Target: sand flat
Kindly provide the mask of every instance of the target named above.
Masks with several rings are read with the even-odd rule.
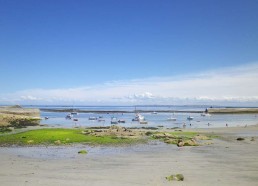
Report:
[[[257,135],[255,141],[251,141],[251,136],[247,135],[243,141],[237,141],[236,137],[240,135],[243,129],[245,134],[257,132],[258,126],[251,126],[245,128],[241,127],[217,129],[212,129],[212,131],[197,129],[203,132],[211,132],[222,136],[222,139],[216,139],[212,140],[213,144],[195,147],[185,147],[179,148],[173,145],[169,145],[159,142],[153,142],[149,144],[124,147],[91,147],[83,146],[55,147],[49,148],[39,147],[27,148],[29,147],[18,148],[8,147],[0,148],[0,155],[1,163],[0,176],[1,184],[10,186],[15,185],[77,185],[163,185],[191,185],[195,186],[206,185],[242,185],[255,186],[258,182],[258,160]],[[178,173],[184,174],[185,180],[182,182],[168,182],[164,177]],[[78,149],[86,148],[90,152],[86,155],[77,155]],[[51,156],[56,153],[58,156]]]

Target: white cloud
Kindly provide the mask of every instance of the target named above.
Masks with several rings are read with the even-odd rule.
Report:
[[[66,89],[39,89],[25,90],[1,96],[6,98],[4,100],[0,98],[0,101],[4,101],[9,100],[9,102],[36,103],[47,104],[45,103],[58,104],[65,104],[69,103],[84,104],[194,104],[198,103],[202,104],[209,103],[223,103],[234,102],[238,103],[243,102],[258,102],[258,63],[254,64],[251,64],[224,69],[215,70],[197,74],[169,77],[162,77],[139,79],[124,81],[105,82],[105,83],[89,87],[82,87]]]
[[[21,96],[21,99],[24,100],[34,100],[32,101],[37,100],[41,100],[41,98],[34,97],[34,96],[27,95],[25,96]]]

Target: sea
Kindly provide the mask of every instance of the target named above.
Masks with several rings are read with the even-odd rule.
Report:
[[[258,114],[212,114],[208,116],[203,116],[200,114],[210,107],[206,105],[170,105],[124,106],[70,106],[50,105],[44,106],[43,104],[38,106],[24,106],[28,108],[37,108],[41,109],[40,115],[41,119],[40,124],[56,127],[72,128],[75,127],[104,127],[111,126],[111,122],[112,118],[116,118],[116,120],[124,120],[126,123],[119,123],[114,125],[135,128],[149,127],[162,128],[209,128],[224,127],[245,126],[258,124]],[[140,110],[144,112],[140,113],[148,123],[146,124],[141,124],[136,121],[132,121],[135,116],[135,110]],[[59,112],[60,109],[64,110],[67,109],[75,110],[79,113],[75,115],[70,119],[66,119],[66,116],[70,114],[70,112]],[[102,121],[98,120],[88,120],[91,117],[101,118]],[[92,112],[90,111],[111,111],[102,113]],[[174,121],[169,121],[170,116],[177,119]],[[214,106],[217,108],[226,108],[221,106]],[[121,111],[118,113],[112,113],[112,111]],[[189,116],[193,118],[192,120],[188,120]],[[88,113],[83,113],[82,111],[86,111]],[[43,110],[45,109],[50,109],[47,111]]]

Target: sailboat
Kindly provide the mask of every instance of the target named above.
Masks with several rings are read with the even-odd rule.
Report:
[[[174,111],[173,115],[171,115],[168,119],[167,117],[167,121],[176,121],[177,119],[178,118],[174,117],[175,113]]]

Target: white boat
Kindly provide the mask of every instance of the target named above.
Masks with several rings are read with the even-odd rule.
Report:
[[[68,114],[68,116],[67,114],[65,118],[68,119],[72,119],[73,117],[73,115],[72,114]]]
[[[98,118],[98,121],[101,122],[105,121],[105,119],[103,118]]]
[[[188,115],[187,120],[193,120],[195,118],[193,117],[189,116]]]
[[[98,120],[98,118],[96,117],[89,117],[89,120]]]
[[[172,114],[174,115],[171,115],[168,119],[167,117],[167,121],[176,121],[177,119],[178,118],[174,117],[175,113]]]
[[[212,116],[208,113],[202,113],[201,116],[205,117],[206,116]]]
[[[142,115],[138,113],[134,116],[136,117],[131,120],[134,121],[140,121],[145,119],[143,115],[142,117]]]
[[[111,119],[111,124],[118,124],[117,118],[113,117]]]
[[[157,114],[157,112],[155,111],[153,111],[152,114]]]
[[[176,121],[178,119],[172,116],[168,118],[167,117],[167,121]]]

